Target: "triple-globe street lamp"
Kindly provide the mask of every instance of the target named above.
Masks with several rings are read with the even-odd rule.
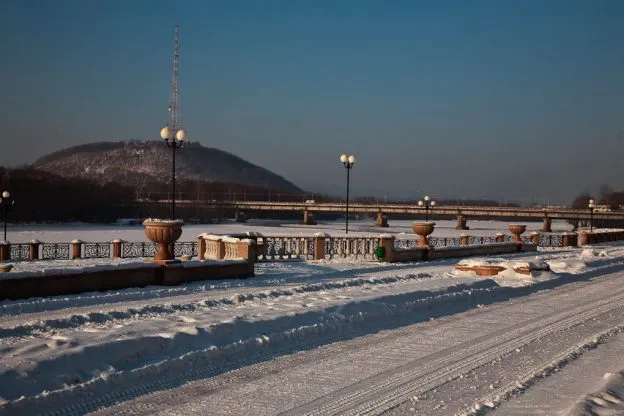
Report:
[[[428,216],[429,210],[433,210],[435,206],[435,201],[431,200],[430,200],[429,196],[424,196],[424,201],[419,199],[418,204],[420,207],[424,207],[425,211],[425,221],[428,221]]]
[[[342,162],[347,172],[347,178],[346,201],[346,216],[345,229],[345,233],[348,234],[348,222],[349,216],[348,212],[349,204],[349,191],[350,171],[353,167],[356,161],[355,156],[353,155],[342,154],[340,157],[340,162]]]
[[[175,131],[167,127],[163,127],[160,132],[161,137],[165,140],[166,145],[172,149],[172,192],[171,215],[171,219],[175,221],[175,161],[176,149],[181,148],[186,137],[186,132],[182,129]]]
[[[8,191],[3,191],[0,198],[0,205],[2,206],[3,210],[4,232],[4,236],[3,241],[7,241],[7,218],[8,212],[14,205],[14,200]]]
[[[593,213],[595,208],[595,204],[593,199],[590,199],[588,203],[588,207],[590,211],[590,233],[594,232],[593,231]]]

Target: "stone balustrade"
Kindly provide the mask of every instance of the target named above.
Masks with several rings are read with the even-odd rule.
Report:
[[[591,231],[585,230],[581,230],[579,233],[580,238],[579,245],[581,246],[607,242],[611,242],[624,240],[624,230],[618,229],[599,229]]]
[[[415,250],[411,253],[405,253],[405,249],[412,249],[423,244],[431,250],[439,250],[448,246],[446,251],[450,253],[454,247],[471,247],[512,241],[518,244],[532,243],[541,247],[566,247],[624,240],[624,229],[613,229],[581,230],[578,234],[574,232],[552,233],[531,232],[528,236],[520,235],[526,231],[515,223],[511,228],[516,232],[513,237],[499,232],[495,236],[483,237],[470,236],[464,233],[457,237],[442,237],[428,236],[429,241],[413,238],[398,238],[394,235],[392,244],[382,242],[382,236],[332,235],[321,233],[308,236],[294,235],[263,235],[256,233],[233,234],[226,236],[204,234],[205,238],[198,238],[197,242],[175,242],[175,252],[184,260],[196,256],[201,259],[227,259],[248,258],[243,253],[253,250],[254,254],[254,261],[274,261],[294,259],[311,260],[326,260],[343,258],[375,260],[375,249],[380,245],[384,246],[387,257],[393,255],[397,260],[406,258],[423,259],[425,255],[421,250]],[[67,243],[49,243],[36,240],[26,243],[13,244],[7,241],[0,242],[0,262],[13,261],[66,259],[149,257],[154,255],[155,244],[148,242],[128,242],[117,239],[110,242],[86,242],[77,240]],[[248,240],[254,243],[251,249],[239,244]]]

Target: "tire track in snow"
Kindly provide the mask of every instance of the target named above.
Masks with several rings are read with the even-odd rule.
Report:
[[[376,414],[389,409],[405,401],[424,390],[429,390],[446,381],[485,364],[536,339],[586,322],[616,309],[624,309],[624,290],[620,290],[607,300],[591,300],[551,316],[534,318],[520,327],[511,329],[492,337],[488,335],[440,352],[436,357],[427,357],[412,361],[402,368],[392,369],[352,386],[321,398],[283,414],[286,415],[351,415]]]
[[[190,359],[194,366],[185,373],[176,370],[176,368],[189,368],[182,363],[172,368],[173,371],[157,372],[152,377],[148,371],[144,378],[138,378],[132,387],[114,391],[93,399],[93,394],[87,386],[78,386],[77,395],[59,392],[58,399],[65,403],[71,400],[75,405],[58,409],[49,413],[56,415],[71,415],[80,414],[155,391],[176,387],[189,380],[205,378],[223,371],[223,365],[215,367],[213,363],[206,365],[200,365],[201,361],[189,356],[181,360]],[[526,343],[546,332],[528,333],[529,329],[521,327],[513,327],[494,336],[494,341],[491,336],[479,343],[477,349],[482,348],[491,339],[493,352],[484,355],[470,347],[472,342],[446,351],[453,355],[458,350],[466,351],[464,360],[448,361],[449,357],[444,351],[423,360],[428,361],[437,357],[438,366],[428,367],[430,371],[426,374],[419,372],[419,378],[427,376],[426,383],[416,388],[427,390],[432,385],[446,381],[453,374],[460,374],[470,369],[471,358],[482,359],[478,362],[487,362],[505,353],[509,348]],[[597,314],[595,297],[602,298],[607,291],[610,295],[616,293],[611,285],[609,290],[601,289],[600,296],[593,294],[580,306],[569,307],[550,317],[549,331],[560,330],[588,319]],[[324,343],[313,337],[311,340],[288,340],[284,343],[268,344],[265,351],[258,356],[250,358],[246,356],[232,364],[230,359],[225,360],[237,367],[260,361],[265,361],[300,350],[302,343],[310,347]],[[211,391],[228,389],[227,377],[217,377],[212,379],[190,383],[197,389],[198,396]],[[376,410],[392,407],[394,402],[405,400],[405,391],[397,395],[392,393],[389,401],[387,397],[370,397],[364,396],[366,406],[373,406]],[[145,406],[145,402],[138,399],[141,404],[140,409],[151,409],[151,411],[137,411],[137,407],[121,405],[111,408],[111,412],[103,412],[103,414],[150,414],[159,407]],[[176,390],[162,396],[156,393],[157,398],[162,397],[165,404],[170,405],[179,400],[193,400],[187,390],[181,393]],[[600,301],[600,311],[610,310],[616,307],[624,307],[624,290],[619,290],[617,300],[610,301]],[[601,283],[599,280],[592,282],[584,282],[582,287],[564,289],[564,293],[584,292]],[[51,410],[57,406],[46,406],[46,397],[32,398],[36,403],[41,398],[40,408]],[[335,336],[339,340],[336,329],[330,328],[329,338],[325,338],[324,342],[332,341]],[[540,327],[544,321],[540,318],[538,323],[535,319],[528,321],[531,328]],[[358,399],[355,403],[349,402],[349,406],[340,406],[341,412],[361,403]],[[255,376],[260,377],[266,375],[260,364]],[[248,381],[249,371],[242,369],[243,379]],[[366,335],[370,328],[360,328],[360,335]],[[444,373],[450,363],[452,368]],[[111,378],[110,383],[116,383],[115,379]],[[527,300],[523,299],[515,303],[521,303]],[[608,278],[607,281],[618,280]],[[325,398],[323,404],[328,403]],[[444,372],[442,377],[439,372]],[[396,387],[391,383],[390,387]],[[362,325],[367,326],[366,322]]]

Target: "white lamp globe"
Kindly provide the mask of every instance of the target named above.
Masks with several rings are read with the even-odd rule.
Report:
[[[432,207],[436,205],[435,201],[431,201],[430,205],[432,206]]]
[[[177,131],[176,135],[176,139],[179,141],[184,141],[186,137],[186,132],[182,129],[181,129]]]
[[[423,206],[423,201],[421,200],[419,200],[418,203],[419,206]]]
[[[354,164],[356,160],[355,157],[356,156],[351,155],[348,157],[348,161],[350,164]]]
[[[340,160],[342,163],[346,163],[348,160],[348,156],[346,154],[342,154],[340,157]]]
[[[8,191],[4,191],[2,194],[2,198],[6,198],[5,199],[10,197],[10,193]]]
[[[424,199],[425,201],[429,201],[429,196],[425,196]]]
[[[160,132],[161,138],[166,139],[168,139],[170,136],[170,129],[167,127],[163,127]]]

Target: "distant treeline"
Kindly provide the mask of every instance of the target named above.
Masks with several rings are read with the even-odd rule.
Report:
[[[76,178],[67,178],[26,167],[11,169],[0,167],[1,186],[0,191],[9,190],[16,203],[9,215],[9,220],[13,222],[58,222],[73,221],[96,222],[113,222],[120,218],[168,217],[169,213],[169,205],[161,202],[171,199],[171,184],[157,181],[143,181],[135,186],[125,186],[118,183],[100,184],[96,181]],[[303,202],[311,200],[318,202],[343,202],[345,197],[335,197],[318,193],[290,193],[275,189],[262,188],[233,183],[192,180],[179,180],[176,185],[176,200],[195,201],[245,201]],[[209,208],[203,204],[186,203],[178,203],[176,215],[186,220],[195,219],[206,221],[223,218],[232,218],[232,212]],[[517,206],[517,204],[501,204],[495,201],[481,200],[437,200],[438,205],[502,206]],[[379,204],[392,203],[402,204],[409,203],[414,204],[418,201],[396,200],[372,197],[351,198],[352,202]],[[299,218],[301,213],[266,213],[252,213],[257,218],[269,216],[276,219],[283,218]],[[327,218],[340,216],[328,214]]]

